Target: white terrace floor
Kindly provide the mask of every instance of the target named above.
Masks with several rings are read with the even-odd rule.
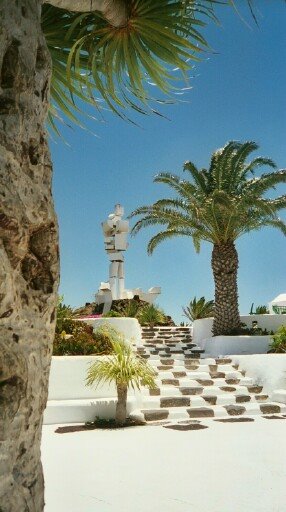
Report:
[[[258,417],[251,423],[222,423],[202,419],[201,423],[210,426],[205,430],[182,431],[169,430],[160,426],[137,427],[111,431],[99,430],[60,434],[54,433],[56,425],[44,426],[42,454],[46,483],[46,512],[285,512],[286,448],[286,419],[267,419]]]

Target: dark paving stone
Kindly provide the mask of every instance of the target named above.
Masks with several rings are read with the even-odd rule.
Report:
[[[228,358],[217,358],[216,360],[215,358],[216,364],[228,364],[232,363],[232,360]]]
[[[263,395],[255,395],[256,402],[257,400],[258,402],[267,400],[270,397],[266,394],[261,394]]]
[[[209,365],[209,370],[212,372],[217,372],[218,365]]]
[[[229,378],[231,379],[226,379],[226,383],[229,384],[231,384],[236,385],[240,383],[240,379],[233,379]]]
[[[175,372],[174,370],[173,375],[176,379],[177,378],[185,377],[187,375],[186,372]]]
[[[195,379],[200,385],[205,386],[210,386],[214,384],[215,383],[211,380],[197,379]]]
[[[212,405],[216,405],[217,400],[217,396],[205,396],[203,397],[206,402]]]
[[[260,393],[262,391],[263,387],[264,386],[253,385],[251,386],[247,386],[248,392],[253,393]]]
[[[187,424],[183,425],[181,424],[165,425],[164,428],[173,429],[173,430],[182,431],[199,430],[208,428],[209,427],[201,424],[195,423],[193,424]]]
[[[179,380],[177,379],[162,379],[162,384],[165,385],[170,385],[179,386]]]
[[[231,392],[235,391],[236,389],[235,387],[227,386],[223,386],[219,388],[224,391]]]
[[[238,417],[240,418],[233,418],[215,419],[214,421],[222,422],[226,423],[239,422],[253,422],[254,420],[254,418],[242,417]]]
[[[214,417],[214,410],[206,407],[201,407],[199,408],[195,408],[187,409],[187,413],[188,413],[190,418],[201,417]]]
[[[160,388],[156,388],[154,389],[149,389],[149,392],[150,396],[156,396],[160,395]]]
[[[270,416],[262,416],[263,418],[268,419],[286,419],[286,418],[283,414],[283,416],[272,415]]]
[[[151,421],[167,419],[169,414],[169,411],[167,410],[158,410],[150,409],[152,410],[148,410],[142,411],[144,415],[146,421]]]
[[[156,369],[165,371],[167,370],[171,370],[173,369],[173,365],[161,365],[156,367],[158,368]]]
[[[249,402],[251,399],[252,398],[248,395],[237,395],[236,398],[236,403],[240,403]]]
[[[280,413],[281,411],[281,410],[280,406],[272,404],[261,404],[260,407],[261,412],[265,414]]]
[[[161,364],[168,365],[173,365],[174,363],[174,359],[168,359],[164,360],[160,360],[161,362]]]
[[[238,416],[244,414],[246,410],[245,407],[231,404],[231,405],[224,406],[224,407],[229,415],[232,416]]]
[[[210,370],[210,376],[212,379],[221,378],[225,378],[225,373],[223,372],[211,372]]]
[[[180,391],[182,394],[183,395],[199,395],[202,393],[203,389],[203,387],[179,387]]]
[[[173,407],[185,407],[190,406],[190,398],[177,396],[175,397],[171,397],[161,398],[160,401],[160,405],[162,408]]]

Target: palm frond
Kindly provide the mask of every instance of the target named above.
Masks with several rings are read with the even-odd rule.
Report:
[[[99,12],[75,13],[59,9],[51,5],[43,5],[42,16],[42,26],[52,58],[53,67],[52,88],[52,101],[73,121],[79,107],[75,108],[76,100],[99,106],[102,99],[106,106],[125,119],[124,109],[130,107],[142,113],[155,111],[148,103],[157,100],[152,97],[150,84],[155,85],[165,96],[175,90],[179,77],[175,70],[181,71],[184,81],[203,48],[207,48],[207,42],[199,31],[205,24],[199,17],[206,17],[210,10],[207,6],[203,9],[193,3],[187,6],[182,1],[158,0],[154,3],[147,0],[132,0],[128,3],[129,15],[126,27],[117,28],[110,25]],[[74,110],[73,117],[69,114]]]

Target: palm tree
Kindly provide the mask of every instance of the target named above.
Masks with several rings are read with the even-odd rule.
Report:
[[[185,316],[192,322],[197,319],[207,318],[208,317],[212,317],[214,313],[214,300],[206,301],[205,297],[201,297],[197,300],[195,296],[194,299],[190,301],[189,306],[182,308]]]
[[[102,383],[116,383],[118,402],[117,400],[115,420],[118,425],[122,426],[126,423],[127,415],[127,393],[129,387],[139,390],[141,386],[147,386],[153,389],[157,387],[154,380],[156,373],[152,367],[143,359],[135,354],[130,345],[125,344],[122,340],[113,341],[113,353],[97,361],[89,367],[86,383],[89,387],[95,383],[98,385]]]
[[[249,155],[259,147],[255,142],[244,142],[230,141],[225,147],[214,152],[211,158],[209,169],[199,169],[191,162],[185,162],[184,170],[189,173],[190,179],[185,180],[171,173],[160,173],[153,180],[158,183],[164,183],[177,193],[177,197],[168,199],[160,199],[152,205],[139,207],[129,217],[140,216],[132,231],[134,235],[143,228],[155,225],[163,225],[164,229],[151,238],[148,245],[148,253],[151,254],[158,244],[165,240],[179,236],[187,236],[192,238],[196,251],[199,252],[201,241],[207,241],[213,245],[212,256],[212,265],[215,287],[215,307],[213,331],[214,336],[226,334],[240,327],[237,284],[238,258],[235,242],[243,234],[266,227],[278,228],[286,236],[286,225],[278,216],[278,212],[286,206],[286,194],[273,199],[266,198],[265,194],[279,184],[286,182],[286,170],[275,171],[255,177],[254,172],[262,166],[277,167],[270,158],[256,157],[250,162],[245,162]]]

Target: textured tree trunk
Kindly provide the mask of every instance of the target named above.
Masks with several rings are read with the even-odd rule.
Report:
[[[238,255],[233,241],[225,244],[215,244],[212,253],[212,267],[215,285],[215,309],[213,329],[213,335],[215,336],[229,334],[231,330],[240,328],[240,320],[238,306],[237,275],[238,267]]]
[[[117,393],[118,399],[116,407],[116,414],[115,419],[117,424],[122,426],[125,424],[127,415],[127,386],[123,384],[121,385],[117,385]]]
[[[55,320],[55,299],[58,281],[58,247],[57,226],[51,194],[51,165],[44,124],[48,104],[49,84],[51,69],[49,55],[41,32],[40,19],[41,0],[0,0],[0,7],[0,445],[0,512],[42,512],[44,505],[43,492],[44,488],[40,455],[42,416],[46,403],[48,387],[48,380]]]

